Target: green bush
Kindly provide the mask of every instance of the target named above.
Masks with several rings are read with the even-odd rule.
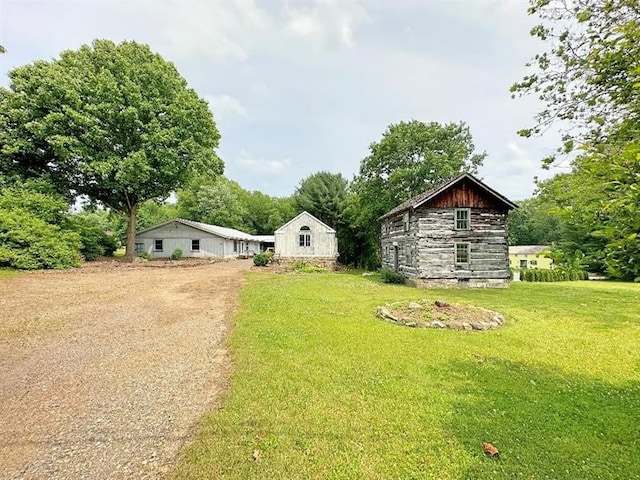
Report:
[[[253,262],[255,266],[265,266],[269,263],[271,256],[270,256],[266,252],[255,255],[253,259]]]
[[[173,260],[178,260],[182,258],[183,258],[183,250],[179,248],[176,248],[172,253],[170,258]]]
[[[550,270],[542,269],[525,269],[521,270],[521,281],[538,282],[550,282],[565,281],[588,280],[588,273],[583,270],[567,270],[560,268]]]
[[[77,233],[80,237],[82,244],[79,251],[86,260],[91,261],[103,256],[112,256],[118,247],[117,239],[112,235],[106,233],[107,227],[100,216],[92,213],[85,213],[68,216],[68,220],[69,228]]]
[[[141,258],[145,260],[152,260],[153,257],[147,252],[139,252],[138,254],[137,252],[137,257]]]
[[[299,272],[306,273],[322,273],[327,271],[327,269],[322,267],[314,266],[306,264],[303,260],[296,260],[292,265],[292,269]]]
[[[45,269],[60,269],[80,266],[81,262],[79,253],[80,241],[78,233],[62,230],[59,226],[50,224],[23,209],[14,209],[10,211],[0,209],[0,267],[9,267],[26,270]]]
[[[399,273],[389,269],[384,268],[380,270],[380,274],[381,278],[384,283],[399,284],[403,284],[405,280],[403,276]]]

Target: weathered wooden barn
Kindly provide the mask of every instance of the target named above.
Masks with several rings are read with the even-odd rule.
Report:
[[[301,261],[311,265],[322,266],[330,268],[334,268],[338,255],[336,231],[309,213],[305,211],[295,217],[275,231],[275,259],[281,263],[292,263],[296,261]]]
[[[399,205],[381,217],[382,266],[399,272],[413,284],[426,287],[439,286],[503,287],[508,285],[509,275],[509,266],[507,232],[507,213],[518,206],[470,174],[463,173]]]
[[[136,253],[145,252],[154,258],[169,258],[176,249],[180,249],[184,257],[206,257],[235,258],[241,256],[251,256],[264,250],[266,246],[273,245],[273,236],[256,236],[230,228],[181,219],[176,219],[136,232]]]

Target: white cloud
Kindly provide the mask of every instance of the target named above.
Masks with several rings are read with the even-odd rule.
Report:
[[[224,94],[215,96],[205,95],[204,99],[209,103],[209,107],[213,114],[216,121],[223,121],[235,117],[247,117],[247,110],[239,100],[229,95]]]
[[[307,6],[294,6],[288,5],[285,10],[288,19],[286,23],[286,31],[293,36],[303,38],[312,44],[315,48],[332,50],[338,47],[354,47],[354,30],[367,16],[363,7],[358,2],[346,1],[340,2],[325,0],[320,0],[311,7]]]
[[[546,179],[559,172],[553,170],[543,170],[539,154],[535,150],[533,145],[525,145],[531,149],[526,148],[522,143],[530,140],[512,139],[507,144],[502,155],[487,158],[480,170],[480,174],[489,185],[512,200],[520,200],[530,197],[536,189],[534,179]]]
[[[248,169],[252,175],[257,173],[269,176],[273,176],[281,174],[287,171],[292,162],[287,158],[279,160],[269,160],[253,156],[252,154],[242,149],[235,163],[244,169]]]

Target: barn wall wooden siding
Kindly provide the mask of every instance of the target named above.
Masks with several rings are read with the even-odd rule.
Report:
[[[233,258],[243,254],[252,255],[260,251],[259,242],[246,240],[236,240],[224,238],[177,222],[172,222],[136,235],[136,243],[142,244],[142,250],[154,258],[169,258],[176,248],[182,249],[184,257],[210,257]],[[154,246],[156,239],[163,241],[163,251],[155,251]],[[191,250],[192,240],[199,240],[200,248],[197,252]]]
[[[429,202],[429,206],[433,208],[464,208],[499,209],[500,207],[495,200],[472,186],[466,181],[462,181],[460,185],[455,188],[445,191]]]
[[[308,217],[302,217],[294,220],[283,228],[279,229],[275,232],[275,254],[282,257],[301,258],[336,258],[338,253],[336,235],[335,231],[328,231],[325,226]],[[311,235],[311,246],[300,246],[299,241],[299,236],[302,227],[309,227],[308,233]]]
[[[451,191],[451,195],[437,197],[434,201],[415,210],[409,209],[383,222],[381,235],[383,266],[394,270],[394,251],[397,244],[398,252],[398,271],[417,285],[432,286],[445,286],[468,282],[470,286],[506,286],[509,278],[507,230],[507,210],[496,208],[494,203],[470,190],[459,189]],[[455,219],[455,208],[443,206],[453,204],[460,208],[470,208],[470,230],[458,230],[454,229]],[[470,243],[470,260],[467,269],[455,265],[455,243]],[[409,213],[409,230],[405,231],[404,213]]]

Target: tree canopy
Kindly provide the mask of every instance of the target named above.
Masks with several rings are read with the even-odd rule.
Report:
[[[640,200],[638,189],[640,178],[640,69],[640,3],[636,0],[532,0],[529,12],[540,16],[543,22],[530,32],[547,44],[547,51],[534,57],[534,72],[512,86],[512,92],[519,95],[534,94],[547,105],[536,117],[534,127],[519,132],[525,136],[541,134],[558,121],[564,121],[563,143],[557,151],[567,153],[577,150],[580,154],[571,161],[572,172],[558,176],[541,184],[539,197],[546,208],[545,214],[556,218],[560,227],[557,246],[564,257],[582,257],[592,270],[607,272],[611,277],[640,281]],[[555,160],[555,155],[543,160],[547,166]]]
[[[144,200],[165,198],[182,185],[196,171],[218,176],[223,170],[223,162],[215,155],[219,134],[207,104],[191,89],[173,66],[145,45],[134,42],[124,42],[118,45],[106,40],[95,40],[90,46],[86,45],[75,51],[65,51],[56,59],[49,62],[41,61],[12,70],[9,75],[11,87],[0,89],[0,115],[1,173],[28,176],[48,176],[58,189],[71,195],[84,194],[127,216],[127,256],[133,257],[137,209]]]
[[[379,263],[379,225],[378,218],[395,206],[445,180],[465,171],[475,173],[486,157],[486,153],[476,153],[469,127],[464,122],[443,124],[435,122],[427,123],[413,120],[390,125],[384,133],[381,140],[370,145],[370,154],[361,161],[359,173],[354,180],[353,189],[356,196],[350,204],[348,209],[355,229],[360,237],[360,263],[372,267]]]
[[[593,145],[616,139],[625,142],[638,136],[640,117],[640,69],[637,62],[640,57],[640,3],[636,0],[532,0],[528,13],[540,16],[542,23],[531,29],[531,35],[545,42],[548,51],[536,55],[530,65],[534,71],[512,86],[511,90],[514,95],[535,95],[547,105],[536,117],[534,126],[520,131],[523,136],[542,134],[554,123],[564,120],[566,128],[559,151],[569,152],[587,143]],[[544,161],[549,164],[555,160],[553,155]]]
[[[341,175],[322,171],[311,175],[301,181],[293,196],[294,203],[298,212],[306,211],[333,228],[337,228],[342,222],[342,216],[347,196],[348,181]]]

